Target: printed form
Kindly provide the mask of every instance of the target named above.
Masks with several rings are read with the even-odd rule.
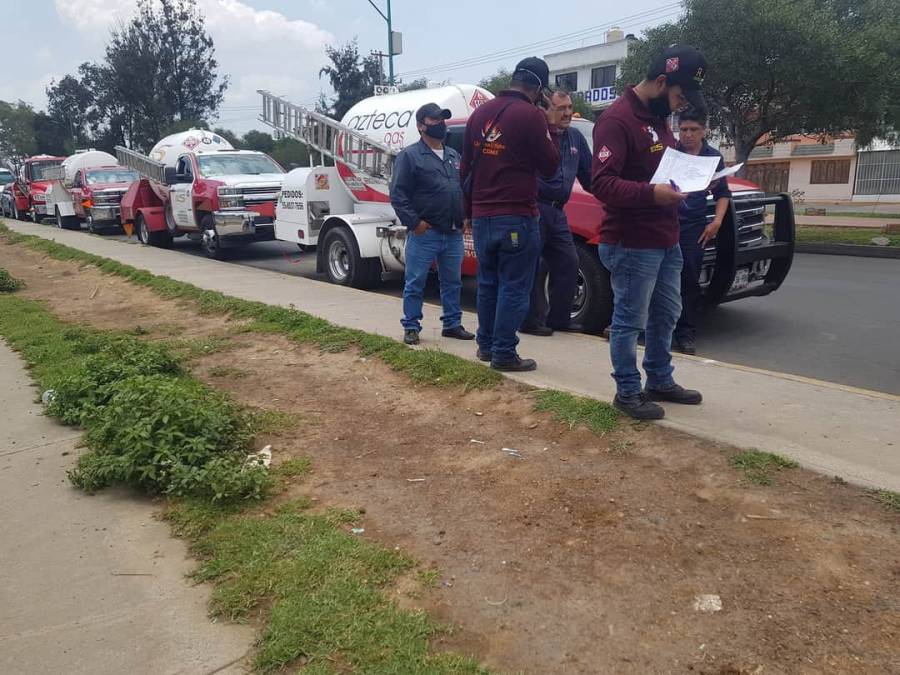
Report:
[[[666,148],[657,170],[651,180],[651,184],[673,184],[681,192],[687,193],[705,191],[714,180],[732,175],[739,171],[743,164],[739,164],[725,169],[720,172],[716,171],[720,158],[716,156],[701,156],[684,153],[671,148]]]

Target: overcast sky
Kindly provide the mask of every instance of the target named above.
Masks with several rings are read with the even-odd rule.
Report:
[[[602,41],[605,30],[613,24],[638,35],[643,28],[677,17],[678,4],[664,0],[633,0],[629,3],[570,0],[566,3],[532,0],[456,0],[452,2],[392,0],[394,29],[403,32],[404,54],[395,58],[396,72],[408,81],[425,72],[430,79],[473,82],[528,55],[541,55]],[[358,37],[361,53],[387,49],[386,24],[366,0],[198,0],[217,50],[221,74],[227,74],[231,81],[217,124],[242,132],[262,126],[256,120],[258,101],[257,89],[268,89],[301,104],[311,103],[326,84],[318,78],[318,69],[327,62],[323,47]],[[22,99],[42,110],[46,104],[45,88],[51,80],[75,72],[80,62],[101,59],[111,23],[134,13],[135,0],[0,0],[0,43],[5,57],[0,78],[0,101]],[[486,62],[483,57],[505,51]],[[373,0],[383,9],[387,0]]]

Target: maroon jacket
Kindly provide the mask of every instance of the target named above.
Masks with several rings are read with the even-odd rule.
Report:
[[[465,130],[460,172],[460,178],[464,185],[475,155],[479,150],[482,154],[476,165],[472,183],[471,202],[467,198],[465,208],[467,217],[480,217],[500,215],[538,216],[537,201],[537,174],[551,178],[556,172],[560,158],[558,148],[549,135],[546,116],[520,92],[507,90],[480,106],[469,117]],[[482,141],[500,110],[504,110],[497,127],[482,146]]]
[[[678,206],[658,206],[653,200],[653,186],[649,183],[659,164],[666,147],[675,147],[676,143],[668,121],[654,116],[629,86],[622,95],[597,120],[593,133],[592,194],[605,205],[606,215],[601,225],[600,238],[602,243],[619,244],[631,248],[672,248],[679,240]]]

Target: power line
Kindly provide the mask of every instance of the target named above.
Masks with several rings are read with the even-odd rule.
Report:
[[[681,3],[668,3],[658,8],[641,12],[606,23],[539,41],[490,53],[438,65],[427,66],[416,70],[400,73],[400,76],[418,76],[470,67],[501,60],[510,56],[530,51],[560,46],[584,40],[591,35],[617,26],[663,19],[680,14]]]

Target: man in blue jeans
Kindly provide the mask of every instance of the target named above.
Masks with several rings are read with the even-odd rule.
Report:
[[[528,313],[531,290],[541,246],[537,202],[537,176],[553,177],[559,163],[559,151],[549,132],[546,116],[535,105],[545,103],[550,69],[542,59],[531,57],[519,62],[514,71],[510,87],[474,111],[467,122],[464,138],[461,177],[469,187],[466,207],[472,218],[474,246],[478,262],[478,358],[491,363],[492,368],[503,371],[529,371],[537,368],[534,359],[521,359],[516,350],[519,341],[516,333]]]
[[[673,185],[650,183],[666,147],[676,146],[669,124],[670,115],[691,105],[703,110],[704,104],[700,89],[707,67],[706,59],[693,47],[670,46],[654,59],[643,82],[626,89],[598,120],[593,133],[592,193],[606,206],[606,217],[601,225],[599,255],[609,272],[615,302],[610,335],[610,353],[617,389],[614,407],[637,419],[661,419],[665,410],[654,401],[699,404],[702,398],[699,392],[685,389],[674,381],[670,352],[673,330],[681,311],[680,287],[682,258],[679,242],[678,205],[687,197]],[[647,377],[646,389],[642,390],[641,375],[637,368],[637,342],[640,331],[645,331],[644,369]]]
[[[461,326],[462,312],[460,305],[461,269],[464,253],[462,234],[464,215],[462,192],[459,175],[460,154],[443,143],[446,133],[446,122],[452,112],[430,102],[420,107],[416,114],[417,127],[421,137],[419,142],[403,150],[395,161],[390,189],[391,203],[399,219],[408,231],[405,252],[405,283],[403,297],[403,315],[404,342],[409,345],[419,344],[425,284],[432,265],[437,262],[443,313],[441,317],[444,337],[471,341],[475,336]]]

